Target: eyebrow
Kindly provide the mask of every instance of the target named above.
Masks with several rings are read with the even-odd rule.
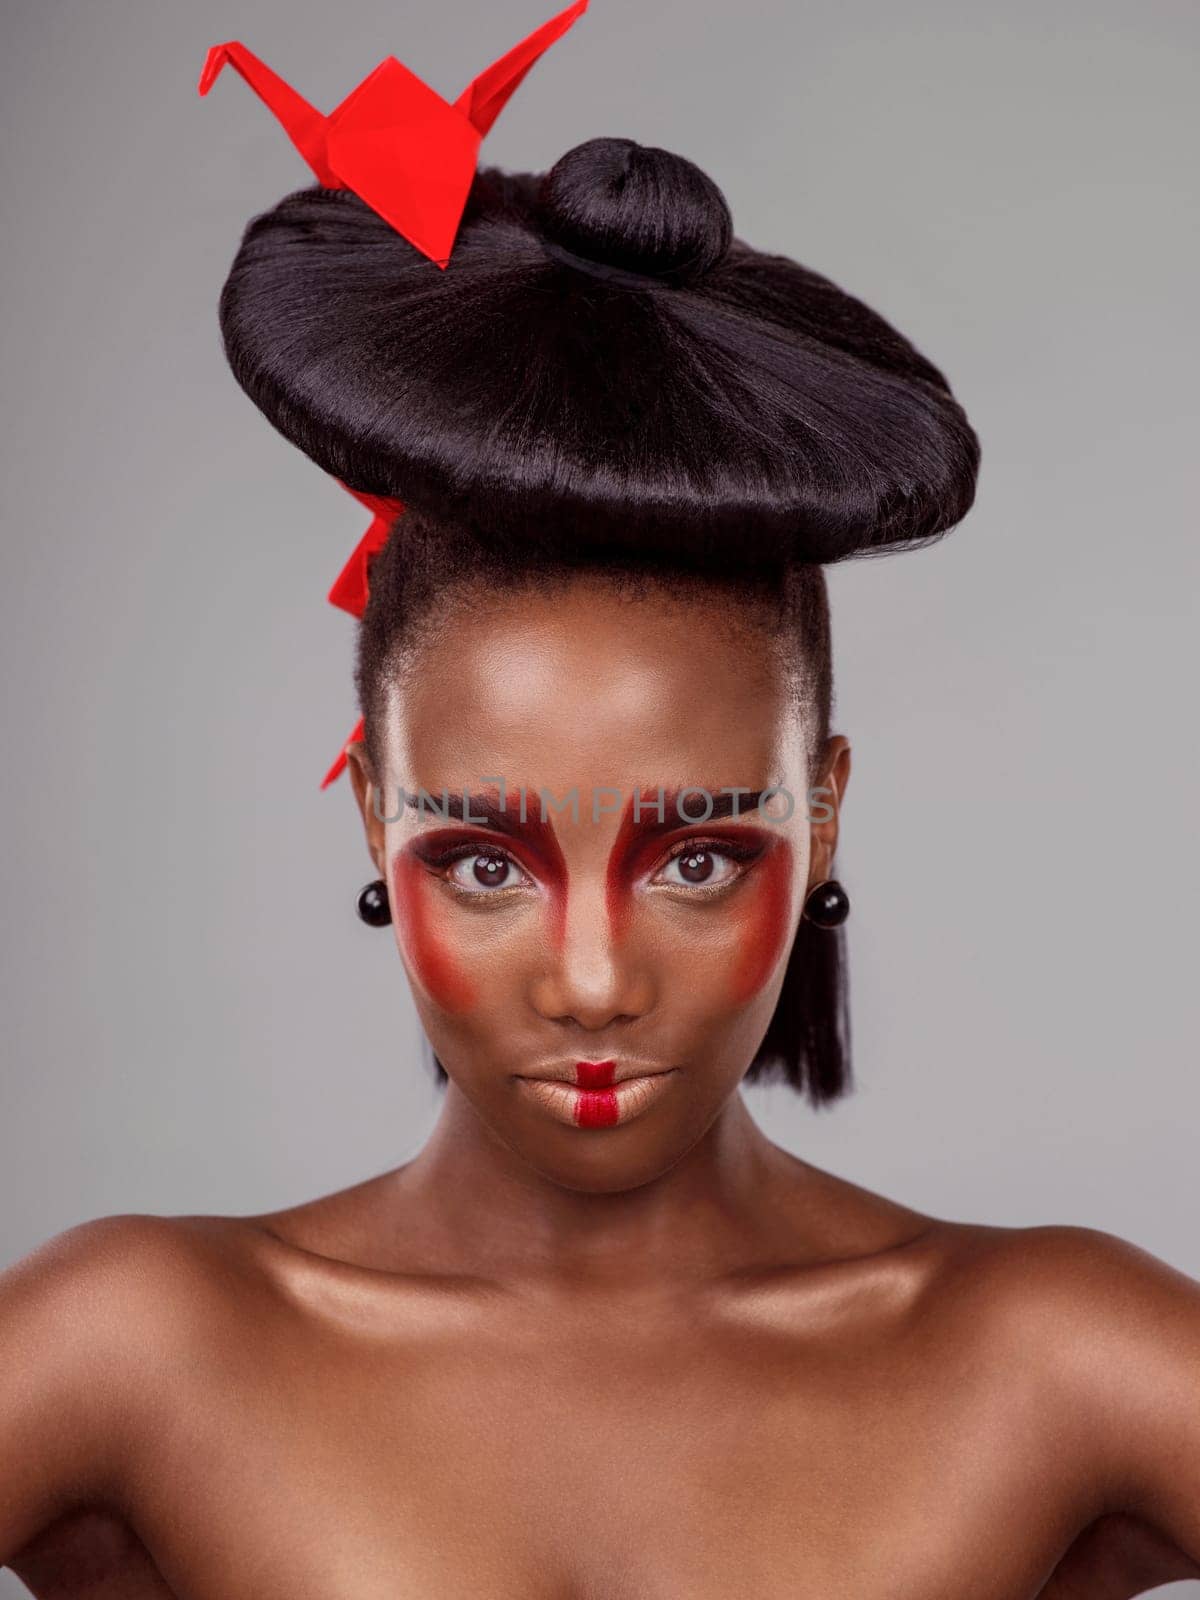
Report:
[[[451,818],[512,835],[552,825],[555,812],[570,808],[549,806],[543,823],[541,796],[525,789],[510,796],[511,804],[502,806],[494,790],[465,796],[442,790],[438,797],[425,788],[413,793],[403,790],[405,806],[415,811],[423,806],[424,812],[438,819]],[[755,811],[764,795],[773,791],[766,789],[717,794],[698,785],[682,789],[663,790],[662,816],[660,820],[657,791],[642,800],[640,818],[635,819],[629,811],[629,829],[637,834],[653,836],[689,826],[701,826],[733,815],[736,810],[739,816]],[[679,797],[686,795],[688,811],[701,810],[703,794],[712,804],[707,815],[693,817],[679,811]],[[525,800],[526,821],[521,821],[521,796]]]

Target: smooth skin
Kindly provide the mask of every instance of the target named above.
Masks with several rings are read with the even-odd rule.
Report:
[[[393,685],[385,776],[354,746],[350,772],[375,872],[406,895],[392,928],[424,1027],[450,1076],[437,1125],[414,1160],[346,1190],[263,1216],[106,1216],[62,1233],[0,1277],[0,1555],[42,1600],[465,1600],[1119,1600],[1200,1572],[1200,1285],[1131,1244],[1087,1227],[983,1227],[927,1216],[814,1167],[771,1142],[753,1120],[738,1087],[771,1015],[807,887],[831,876],[851,749],[839,734],[806,770],[804,730],[779,654],[723,599],[693,588],[629,597],[592,576],[552,593],[495,597],[455,608]],[[826,789],[827,803],[765,828],[761,814],[686,828],[656,850],[627,851],[619,807],[593,820],[586,800],[599,785],[630,793],[656,784]],[[553,1119],[521,1080],[532,1064],[625,1057],[674,1068],[665,1092],[630,1122],[586,1129]],[[532,840],[395,806],[396,785],[460,791],[495,776],[585,801]],[[436,867],[421,837],[450,832],[477,850]],[[754,861],[719,854],[739,833],[772,841]],[[705,834],[712,845],[684,875],[671,850]]]

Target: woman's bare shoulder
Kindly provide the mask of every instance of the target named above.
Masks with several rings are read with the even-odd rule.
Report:
[[[195,1350],[204,1336],[204,1275],[197,1262],[194,1232],[170,1219],[138,1215],[112,1215],[77,1224],[49,1238],[0,1273],[0,1562],[6,1559],[53,1520],[82,1505],[122,1505],[130,1461],[147,1435],[147,1416],[187,1364],[174,1358],[179,1349]]]
[[[69,1227],[43,1241],[0,1274],[0,1283],[6,1296],[24,1298],[86,1295],[86,1304],[95,1314],[107,1309],[129,1309],[135,1302],[187,1310],[193,1292],[246,1264],[249,1244],[260,1234],[252,1219],[219,1215],[171,1215],[151,1213],[119,1213],[100,1216]],[[163,1291],[173,1291],[168,1302]]]
[[[1063,1223],[1010,1226],[959,1221],[900,1209],[896,1235],[921,1259],[926,1304],[960,1314],[986,1339],[1023,1346],[1031,1362],[1043,1359],[1059,1378],[1075,1364],[1086,1363],[1091,1372],[1130,1341],[1149,1338],[1169,1320],[1188,1326],[1200,1320],[1200,1283],[1133,1242],[1099,1228]]]
[[[1200,1282],[1141,1246],[1106,1230],[1076,1225],[1045,1225],[1011,1231],[995,1244],[981,1278],[993,1348],[1020,1363],[1028,1389],[1071,1457],[1084,1462],[1097,1507],[1117,1527],[1137,1527],[1139,1535],[1126,1553],[1131,1562],[1141,1561],[1160,1583],[1200,1575]]]
[[[881,1197],[869,1196],[894,1231],[896,1244],[874,1259],[904,1285],[895,1298],[907,1321],[920,1325],[935,1402],[943,1387],[965,1382],[980,1414],[1003,1422],[1024,1450],[1044,1450],[1057,1482],[1095,1525],[1071,1558],[1079,1569],[1129,1572],[1142,1585],[1122,1593],[1200,1574],[1200,1282],[1141,1246],[1101,1228],[1061,1223],[1009,1226],[954,1221],[897,1208]],[[1063,1587],[1065,1595],[1092,1591]]]
[[[998,1313],[1044,1310],[1059,1316],[1073,1305],[1085,1314],[1094,1311],[1098,1293],[1115,1290],[1120,1303],[1142,1295],[1188,1300],[1200,1291],[1197,1281],[1127,1239],[1098,1228],[1076,1224],[1003,1225],[960,1220],[915,1209],[889,1196],[793,1158],[810,1190],[801,1192],[811,1210],[813,1199],[833,1219],[842,1238],[860,1240],[863,1251],[919,1250],[928,1260],[931,1291],[948,1295],[972,1292],[993,1303]]]
[[[0,1358],[17,1343],[28,1370],[44,1360],[59,1382],[84,1384],[103,1376],[105,1392],[115,1396],[134,1390],[147,1395],[156,1367],[178,1369],[180,1355],[196,1355],[228,1334],[230,1316],[239,1315],[269,1292],[270,1279],[255,1258],[256,1231],[237,1218],[123,1213],[102,1216],[72,1226],[50,1237],[0,1273]],[[41,1347],[42,1336],[52,1333],[52,1356]]]
[[[119,1314],[133,1299],[160,1300],[164,1278],[177,1279],[188,1271],[199,1235],[187,1219],[137,1213],[106,1215],[75,1224],[44,1240],[0,1273],[0,1303],[8,1316],[43,1304],[72,1302],[77,1315],[71,1321],[104,1319],[109,1313]]]
[[[1079,1224],[1044,1224],[1010,1227],[978,1224],[937,1222],[935,1235],[942,1243],[948,1286],[973,1289],[982,1306],[991,1306],[995,1325],[1026,1333],[1057,1328],[1060,1336],[1045,1346],[1052,1353],[1060,1349],[1064,1340],[1073,1348],[1147,1330],[1147,1317],[1173,1310],[1186,1321],[1200,1312],[1200,1283],[1142,1247],[1112,1232]]]
[[[866,1267],[905,1276],[910,1306],[999,1356],[1019,1350],[1032,1378],[1042,1371],[1059,1383],[1074,1372],[1084,1383],[1143,1343],[1152,1357],[1156,1335],[1170,1346],[1190,1345],[1200,1327],[1200,1283],[1133,1242],[1095,1227],[1062,1223],[1011,1226],[958,1220],[919,1211],[832,1174],[821,1173],[831,1214],[838,1216],[838,1238],[854,1242],[843,1254],[860,1256]]]

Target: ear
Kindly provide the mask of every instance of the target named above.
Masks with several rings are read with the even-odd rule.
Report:
[[[833,876],[833,861],[837,846],[840,811],[851,771],[851,746],[843,735],[834,735],[827,742],[816,782],[808,796],[811,847],[809,888]]]
[[[346,745],[347,766],[356,801],[362,815],[368,851],[379,877],[386,878],[385,811],[364,741],[359,740]]]

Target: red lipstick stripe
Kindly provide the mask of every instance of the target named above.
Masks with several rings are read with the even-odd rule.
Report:
[[[611,1089],[604,1090],[586,1090],[578,1096],[576,1119],[578,1125],[586,1127],[600,1127],[613,1125],[617,1122],[619,1114],[616,1093]]]
[[[608,1088],[612,1085],[616,1063],[612,1059],[598,1062],[579,1061],[576,1065],[576,1085],[582,1089],[593,1090]]]
[[[610,1126],[618,1122],[619,1112],[615,1091],[611,1088],[616,1066],[614,1059],[597,1062],[580,1061],[576,1063],[576,1083],[584,1092],[577,1096],[576,1125],[588,1127]]]

